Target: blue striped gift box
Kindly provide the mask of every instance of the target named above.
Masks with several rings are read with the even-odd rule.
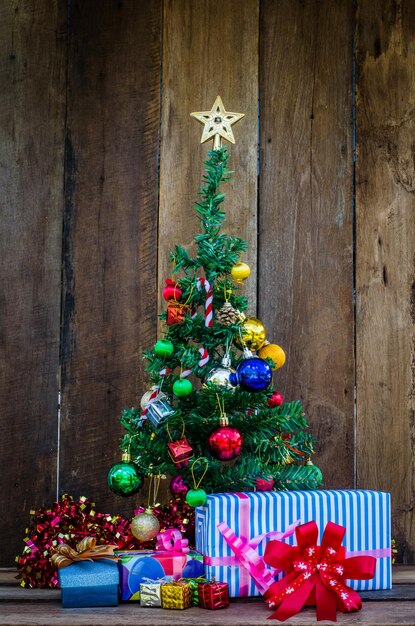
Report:
[[[390,510],[390,494],[365,490],[322,490],[317,491],[267,492],[254,492],[243,494],[226,493],[209,495],[206,506],[196,508],[196,549],[206,557],[205,570],[207,577],[228,583],[231,597],[260,595],[253,581],[242,566],[234,564],[233,552],[217,529],[219,522],[225,522],[237,536],[250,541],[256,536],[271,531],[283,531],[298,519],[302,523],[315,520],[319,528],[319,542],[328,520],[346,527],[344,543],[347,552],[381,551],[388,554],[391,545]],[[391,556],[384,556],[377,559],[375,579],[348,581],[349,585],[356,590],[390,589],[392,585],[391,566]],[[258,554],[263,555],[265,544],[265,540],[258,546]],[[294,535],[285,540],[292,545],[296,544]]]

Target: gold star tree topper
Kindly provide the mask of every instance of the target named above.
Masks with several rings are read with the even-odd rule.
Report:
[[[221,146],[221,137],[234,144],[235,140],[232,128],[232,125],[239,121],[244,115],[243,113],[229,112],[225,110],[221,97],[217,96],[214,105],[210,111],[194,112],[189,114],[204,125],[201,143],[203,143],[214,137],[213,150],[218,150]]]

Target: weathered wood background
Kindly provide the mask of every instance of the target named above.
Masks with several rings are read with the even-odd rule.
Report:
[[[245,237],[250,245],[246,258],[254,271],[247,287],[252,306],[269,329],[269,335],[288,350],[287,364],[276,380],[286,399],[301,398],[318,441],[318,459],[328,487],[364,487],[392,491],[394,531],[403,561],[412,561],[415,554],[415,331],[415,2],[411,0],[179,0],[7,0],[0,5],[0,135],[1,275],[0,384],[2,435],[0,439],[1,564],[9,565],[21,547],[30,508],[48,503],[63,491],[92,498],[100,510],[130,513],[135,502],[114,497],[106,487],[106,470],[118,458],[119,416],[123,407],[137,405],[146,385],[139,353],[156,338],[160,287],[168,273],[167,259],[170,243],[191,244],[197,225],[191,208],[198,189],[206,147],[199,146],[201,128],[188,113],[210,107],[219,92],[228,108],[247,113],[235,129],[237,144],[232,150],[235,175],[227,191],[228,230]]]

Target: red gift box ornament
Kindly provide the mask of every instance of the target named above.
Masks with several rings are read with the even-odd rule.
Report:
[[[168,305],[167,310],[166,325],[182,324],[184,322],[186,313],[187,311],[191,311],[189,305],[177,303],[170,301]]]
[[[228,607],[230,603],[228,582],[216,582],[213,578],[212,582],[198,583],[198,599],[199,607],[214,610]]]
[[[189,460],[193,457],[193,449],[187,440],[185,436],[185,425],[182,419],[182,431],[179,440],[174,441],[170,433],[169,425],[167,423],[167,430],[170,441],[167,445],[169,450],[169,454],[173,462],[178,468],[182,468],[188,465]]]
[[[173,462],[178,468],[182,468],[188,465],[189,460],[193,457],[193,450],[185,436],[181,439],[167,444],[169,451],[170,456]]]
[[[278,610],[269,618],[284,621],[299,612],[305,604],[311,604],[316,606],[317,621],[326,620],[336,621],[336,610],[347,612],[361,610],[362,604],[359,594],[345,584],[345,579],[370,579],[375,576],[376,558],[369,556],[358,556],[346,558],[345,548],[341,545],[346,529],[342,526],[330,522],[326,525],[320,546],[317,545],[318,533],[317,524],[313,521],[296,527],[297,546],[293,547],[279,541],[271,541],[267,544],[264,557],[266,563],[285,572],[285,577],[271,586],[263,596],[271,608],[279,606]]]

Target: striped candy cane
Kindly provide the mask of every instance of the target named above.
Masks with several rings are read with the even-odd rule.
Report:
[[[204,347],[200,347],[202,348],[199,348],[199,353],[200,353],[202,357],[198,364],[199,367],[203,367],[209,360],[210,359],[209,355],[207,351]],[[185,378],[191,374],[192,373],[192,369],[185,369],[181,374],[181,378]]]
[[[213,288],[207,280],[206,278],[202,277],[197,279],[196,287],[198,291],[203,289],[206,291],[205,310],[205,327],[213,327]]]

